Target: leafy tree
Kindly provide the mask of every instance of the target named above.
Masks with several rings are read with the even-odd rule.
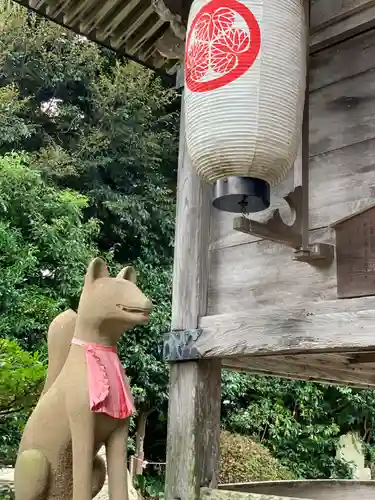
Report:
[[[6,339],[0,339],[0,365],[1,369],[0,382],[0,426],[2,430],[0,444],[0,467],[11,464],[14,460],[15,456],[15,448],[14,443],[19,440],[21,431],[29,410],[35,403],[38,397],[45,374],[45,366],[42,362],[37,353],[31,354],[22,350],[17,342]]]
[[[174,91],[166,88],[153,73],[131,62],[118,61],[111,53],[45,20],[27,14],[26,9],[15,12],[10,8],[0,25],[0,91],[0,115],[3,123],[9,124],[0,133],[0,152],[22,149],[33,154],[35,167],[43,171],[46,177],[61,186],[67,186],[87,195],[90,201],[85,216],[99,218],[102,222],[99,245],[103,251],[113,250],[115,258],[121,262],[132,261],[138,259],[162,265],[171,263],[176,172],[178,108],[179,102]]]
[[[151,72],[130,62],[117,60],[113,54],[49,22],[29,14],[25,10],[6,7],[0,22],[0,119],[8,125],[0,130],[0,152],[25,151],[41,182],[55,190],[68,188],[83,195],[77,234],[94,218],[102,224],[95,223],[96,239],[100,253],[110,257],[112,271],[127,263],[133,263],[140,274],[140,284],[157,304],[149,325],[126,335],[120,345],[120,355],[132,379],[138,411],[138,436],[144,435],[144,423],[150,411],[163,408],[159,405],[166,401],[167,369],[162,360],[161,347],[163,335],[169,328],[170,291],[177,155],[178,96]],[[74,306],[83,275],[81,267],[75,274],[79,282],[76,289],[64,291],[56,286],[54,294],[47,293],[40,298],[34,289],[27,298],[28,305],[34,303],[27,320],[38,324],[26,330],[20,323],[18,334],[7,308],[8,329],[3,335],[22,336],[25,347],[31,350],[53,316],[68,304]],[[57,247],[62,251],[67,240],[59,240]],[[18,294],[26,293],[23,286],[19,286]]]
[[[99,252],[108,257],[113,271],[126,263],[133,263],[138,270],[140,287],[157,303],[149,325],[135,329],[125,335],[118,350],[133,384],[138,411],[136,448],[140,455],[148,415],[156,408],[150,418],[152,437],[146,438],[149,454],[158,434],[162,446],[152,450],[153,458],[163,458],[165,444],[165,410],[167,398],[167,368],[162,361],[161,346],[163,335],[169,329],[172,248],[177,156],[178,96],[150,72],[132,63],[118,59],[111,53],[5,0],[0,1],[0,172],[0,337],[17,339],[20,346],[31,351],[43,348],[43,336],[51,319],[64,308],[76,305],[86,265],[90,258]],[[374,454],[373,437],[375,405],[373,392],[323,386],[308,383],[225,373],[223,377],[223,422],[229,430],[250,435],[265,445],[299,477],[346,476],[347,470],[333,458],[338,435],[349,430],[359,430],[366,443],[369,457]]]
[[[250,435],[268,447],[289,469],[302,478],[350,477],[351,473],[350,468],[335,458],[339,435],[354,430],[358,431],[366,443],[368,460],[374,454],[375,396],[374,391],[352,389],[347,387],[329,386],[307,382],[286,380],[274,377],[265,377],[245,375],[229,372],[223,372],[223,399],[222,404],[224,425],[230,430]]]
[[[83,277],[87,263],[97,252],[95,241],[99,228],[98,221],[92,220],[85,223],[82,219],[82,212],[87,205],[87,198],[70,190],[59,190],[46,184],[39,173],[29,167],[27,156],[13,153],[0,158],[0,272],[2,278],[0,282],[0,337],[18,338],[22,346],[32,351],[40,346],[49,323],[60,310],[76,303],[82,284]]]

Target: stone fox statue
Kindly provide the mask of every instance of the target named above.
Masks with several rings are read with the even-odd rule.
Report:
[[[100,259],[94,259],[88,269],[75,321],[74,336],[65,363],[60,359],[51,364],[43,394],[28,421],[22,438],[15,468],[15,500],[91,500],[94,491],[99,491],[104,480],[102,463],[95,456],[100,447],[105,444],[107,458],[109,491],[111,500],[127,500],[126,442],[129,418],[134,407],[126,377],[119,362],[115,347],[122,333],[133,326],[147,322],[152,305],[135,284],[136,278],[133,268],[126,268],[120,277],[110,279],[105,263]],[[70,318],[74,321],[74,311]]]
[[[48,353],[48,366],[46,380],[40,398],[44,395],[53,384],[63,367],[68,356],[75,329],[77,314],[72,309],[68,309],[57,316],[51,323],[47,333]],[[92,496],[95,497],[101,490],[104,484],[106,476],[106,469],[104,460],[100,456],[96,455],[93,462],[93,477]],[[117,276],[118,279],[128,279],[129,273],[133,272],[131,267],[124,267]]]

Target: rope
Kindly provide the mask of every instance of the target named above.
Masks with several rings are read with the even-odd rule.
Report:
[[[166,465],[166,462],[157,462],[145,460],[140,458],[135,455],[133,455],[133,460],[140,462],[142,462],[142,467],[144,468],[148,465]]]

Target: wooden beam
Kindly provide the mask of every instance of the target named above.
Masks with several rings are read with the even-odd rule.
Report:
[[[315,500],[351,500],[358,497],[362,500],[374,500],[375,481],[371,480],[357,481],[359,480],[321,479],[309,480],[287,480],[265,481],[221,485],[223,489],[231,491],[248,493],[253,492],[258,494],[269,495],[271,494],[289,497],[291,495],[305,498],[312,498]]]
[[[216,486],[219,455],[221,389],[220,385],[221,375],[221,360],[199,360],[186,363],[171,363],[170,368],[170,379],[165,500],[199,500],[201,486]],[[182,106],[178,176],[177,205],[172,304],[172,330],[197,329],[199,318],[207,309],[209,225],[211,207],[210,188],[202,183],[192,166],[186,145],[184,119],[184,106]]]
[[[337,23],[367,9],[368,8],[375,5],[375,0],[369,0],[312,0],[311,11],[311,21],[312,31],[315,32],[333,24]]]
[[[201,499],[204,500],[304,500],[296,497],[284,497],[272,495],[264,494],[246,493],[221,489],[220,490],[216,489],[202,488],[201,491]]]
[[[283,360],[281,356],[251,356],[253,357],[227,358],[222,360],[222,366],[231,370],[263,375],[275,376],[295,380],[301,380],[314,381],[320,383],[342,385],[365,389],[371,388],[375,388],[375,372],[369,372],[339,369],[327,358],[326,362],[322,361],[320,364],[312,363],[308,361],[294,362],[287,359]]]
[[[351,356],[349,356],[349,364],[352,365],[363,365],[374,364],[375,362],[375,353],[373,352],[365,352],[363,353],[355,353]],[[375,368],[371,367],[372,371]]]
[[[207,306],[209,255],[208,245],[210,229],[211,201],[211,187],[201,181],[191,163],[186,144],[184,120],[184,106],[182,103],[177,193],[177,203],[173,281],[172,304],[172,329],[177,330],[197,327],[199,317],[206,312]],[[177,80],[181,80],[180,75]]]
[[[371,296],[358,299],[332,300],[306,303],[302,301],[294,307],[270,306],[260,304],[248,312],[236,313],[202,317],[200,321],[201,335],[190,346],[194,351],[195,357],[208,358],[218,357],[223,358],[263,354],[291,354],[321,352],[344,352],[370,350],[375,350],[375,315],[374,300]]]
[[[311,18],[312,34],[310,40],[310,52],[313,53],[352,37],[370,29],[375,26],[375,0],[315,0],[311,7]]]
[[[199,362],[173,363],[170,367],[170,378],[166,477],[165,500],[199,500],[200,485],[217,486],[217,475],[219,454],[221,387],[220,386],[221,368],[220,360],[205,360]]]
[[[341,381],[334,379],[325,379],[318,377],[307,377],[303,375],[295,373],[292,374],[258,370],[252,369],[248,369],[248,367],[238,367],[236,362],[236,366],[231,365],[232,360],[231,358],[229,364],[222,365],[222,367],[234,372],[245,373],[254,375],[267,376],[279,377],[284,379],[306,381],[317,383],[325,385],[335,385],[340,386],[351,387],[359,389],[373,389],[375,386],[364,384],[351,384],[347,382]]]

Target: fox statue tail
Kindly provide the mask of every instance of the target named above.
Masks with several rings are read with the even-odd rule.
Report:
[[[41,397],[49,390],[60,373],[64,365],[69,353],[71,343],[74,333],[77,315],[71,308],[61,313],[51,322],[47,335],[48,355],[48,364],[46,380],[41,395]]]

